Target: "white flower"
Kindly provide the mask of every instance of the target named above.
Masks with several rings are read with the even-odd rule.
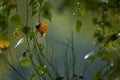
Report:
[[[24,38],[20,38],[22,39],[19,39],[17,43],[14,47],[14,48],[18,47],[22,42],[23,44]]]
[[[87,59],[91,56],[95,54],[95,51],[91,51],[91,52],[85,55],[84,58],[85,59]]]
[[[74,16],[77,14],[73,13],[73,17]]]
[[[120,33],[118,33],[118,36],[120,36]]]
[[[108,0],[102,0],[103,2],[108,3],[110,1]]]

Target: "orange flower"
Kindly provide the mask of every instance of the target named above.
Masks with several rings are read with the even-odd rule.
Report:
[[[0,49],[4,50],[4,51],[8,49],[10,45],[10,42],[6,40],[0,40]]]
[[[36,28],[40,34],[41,37],[44,37],[46,33],[47,27],[48,29],[48,24],[44,23],[45,24],[40,24],[36,26]]]

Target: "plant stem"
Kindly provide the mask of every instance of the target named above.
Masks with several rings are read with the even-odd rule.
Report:
[[[73,76],[75,73],[75,61],[76,63],[75,54],[74,45],[74,41],[73,30],[72,32],[72,40],[71,44],[72,48],[71,47],[72,53],[72,58],[73,64],[72,62],[73,70]]]
[[[28,25],[29,13],[28,4],[28,0],[26,0],[26,16],[27,14],[26,19],[26,27]]]
[[[24,76],[18,71],[17,70],[9,61],[4,55],[4,52],[3,55],[2,55],[4,60],[5,60],[10,67],[18,74],[19,74],[20,77],[24,80],[26,80]]]

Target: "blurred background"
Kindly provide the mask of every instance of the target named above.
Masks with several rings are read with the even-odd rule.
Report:
[[[93,35],[95,30],[95,26],[93,25],[92,20],[98,14],[91,12],[93,11],[89,11],[83,16],[81,16],[79,17],[74,9],[75,4],[76,5],[82,5],[80,4],[79,4],[79,0],[78,1],[70,0],[47,0],[51,2],[54,8],[52,11],[52,18],[51,22],[45,19],[42,20],[43,23],[48,23],[48,28],[47,33],[45,38],[40,38],[39,42],[45,44],[46,44],[46,39],[47,41],[49,54],[46,53],[47,56],[51,58],[54,57],[55,57],[56,61],[57,70],[58,70],[61,76],[64,76],[64,65],[63,67],[64,61],[63,62],[64,57],[63,57],[65,53],[66,47],[63,43],[68,43],[71,38],[72,31],[73,33],[74,41],[74,45],[76,52],[77,55],[76,68],[75,72],[82,75],[84,71],[85,67],[87,63],[87,60],[84,59],[84,56],[89,53],[96,51],[98,47],[94,43]],[[12,32],[14,31],[14,25],[10,25],[9,34],[11,42],[11,50],[13,54],[13,58],[17,63],[21,54],[24,50],[24,46],[27,46],[23,44],[22,45],[17,47],[18,48],[13,48],[16,43],[18,40],[19,39],[15,39]],[[1,58],[0,61],[0,80],[16,80],[14,76],[16,75],[15,72],[10,70],[9,67],[6,66],[2,60]],[[102,64],[101,62],[97,61],[93,64],[89,65],[89,66],[86,70],[85,78],[86,77],[87,79],[85,80],[93,80],[93,71],[98,70],[96,69],[101,69],[103,65]],[[17,0],[18,6],[18,10],[19,14],[21,17],[24,24],[25,24],[26,16],[26,7],[25,0]],[[31,18],[29,18],[29,26],[33,26],[37,24],[38,24],[38,16],[36,15],[35,17]],[[81,29],[79,34],[76,31],[76,20],[77,20],[80,19],[82,23]],[[24,72],[22,72],[22,68],[21,70],[18,65],[16,67],[20,72],[24,74]],[[30,74],[30,72],[29,67],[26,72]],[[11,13],[14,15],[15,13],[14,9]],[[70,52],[70,56],[71,55],[70,51],[69,53],[68,51],[68,56]],[[51,50],[52,48],[54,52]],[[54,56],[53,56],[53,52],[54,54]],[[10,58],[9,56],[8,58]],[[92,6],[92,3],[91,4]],[[24,71],[24,68],[23,70]]]

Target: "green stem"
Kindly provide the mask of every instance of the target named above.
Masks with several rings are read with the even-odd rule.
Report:
[[[5,60],[8,65],[20,76],[23,80],[26,80],[24,76],[18,71],[17,70],[9,61],[4,55],[4,52],[3,55],[2,55],[4,60]]]
[[[73,76],[75,73],[75,64],[76,60],[75,55],[74,43],[74,39],[73,32],[72,30],[72,40],[71,44],[72,48],[71,47],[72,53],[72,60],[73,64],[72,62],[73,70]]]
[[[26,16],[27,14],[26,21],[26,27],[28,25],[29,13],[28,4],[28,0],[26,0]]]

